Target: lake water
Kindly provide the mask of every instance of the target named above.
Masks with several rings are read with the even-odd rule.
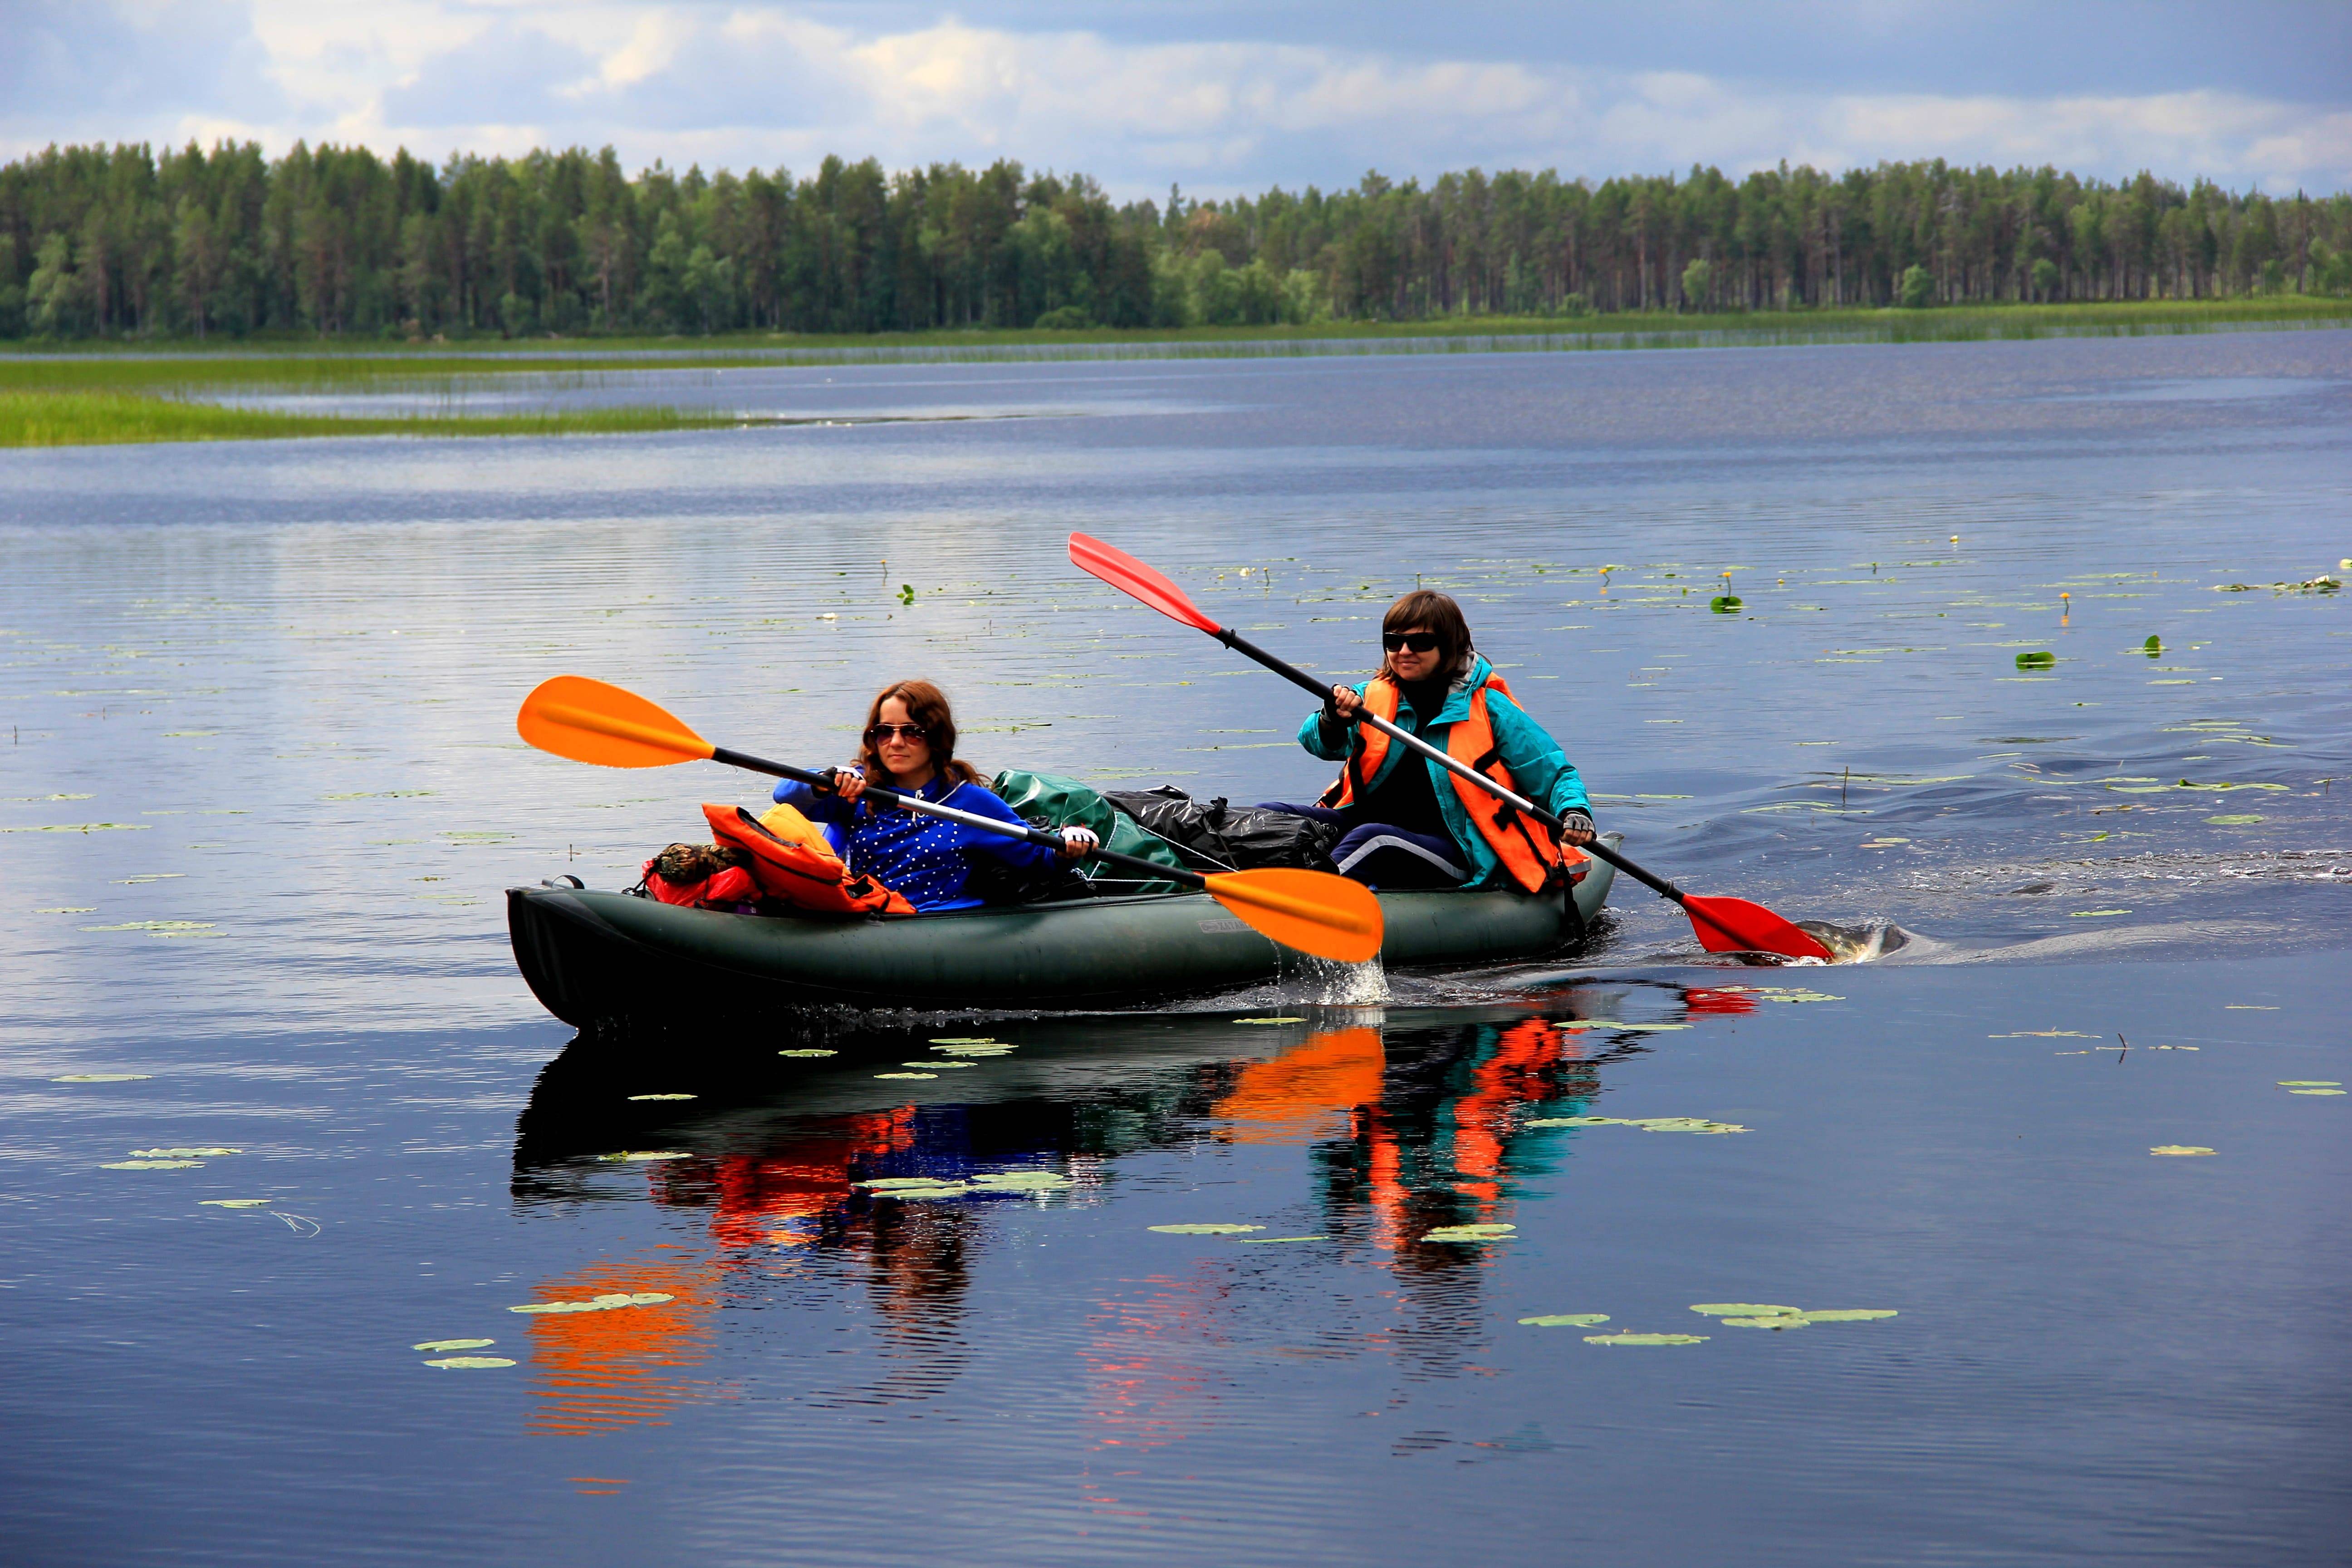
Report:
[[[2335,1563],[2352,1521],[2352,1096],[2344,1015],[2352,874],[2352,600],[2305,584],[2351,574],[2352,332],[2002,343],[1025,365],[831,366],[573,376],[468,397],[716,405],[755,424],[706,434],[516,442],[327,441],[0,453],[0,1531],[24,1563],[1194,1562]],[[816,766],[845,758],[870,689],[902,673],[942,680],[978,761],[1255,800],[1312,795],[1292,689],[1067,566],[1073,528],[1142,554],[1260,643],[1336,676],[1370,666],[1381,606],[1416,582],[1454,592],[1526,705],[1561,739],[1632,855],[1693,887],[1910,940],[1883,963],[1773,971],[1698,963],[1680,917],[1626,880],[1591,944],[1537,966],[1380,978],[1372,1007],[1262,991],[1127,1016],[916,1019],[600,1050],[539,1010],[507,952],[500,889],[567,871],[606,888],[757,782],[714,768],[612,773],[524,749],[511,716],[533,683],[572,670],[645,691],[720,742]],[[926,1081],[877,1078],[961,1035],[1013,1047]],[[1895,1311],[1773,1330],[1693,1304]],[[925,1200],[852,1184],[929,1177],[966,1190]],[[622,1294],[667,1298],[584,1312],[509,1310]],[[1746,1129],[1696,1136],[1626,1124],[1677,1116]],[[1499,1240],[1430,1240],[1461,1224],[1514,1226]]]

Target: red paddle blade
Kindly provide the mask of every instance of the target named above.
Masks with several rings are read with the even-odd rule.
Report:
[[[1175,584],[1159,572],[1125,552],[1083,533],[1072,532],[1068,542],[1068,552],[1073,563],[1169,616],[1212,635],[1220,629],[1217,622],[1197,607]]]
[[[1833,955],[1817,940],[1778,914],[1756,903],[1734,898],[1686,896],[1682,902],[1701,943],[1709,952],[1766,952],[1790,957],[1832,961]]]

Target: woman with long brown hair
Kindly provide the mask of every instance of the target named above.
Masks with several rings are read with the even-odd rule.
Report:
[[[875,783],[1024,829],[1029,826],[987,787],[979,770],[955,755],[957,731],[947,696],[932,683],[917,679],[895,682],[877,694],[870,706],[857,762],[839,772],[834,791],[822,794],[792,780],[778,784],[772,797],[818,823],[853,876],[864,875],[901,894],[921,913],[968,908],[985,902],[970,887],[979,859],[1017,881],[1036,877],[1096,847],[1096,836],[1083,827],[1064,828],[1060,851],[861,797]]]
[[[1324,708],[1307,717],[1297,739],[1312,755],[1345,763],[1341,776],[1314,807],[1269,802],[1270,806],[1333,822],[1345,829],[1331,856],[1341,873],[1381,888],[1516,886],[1531,892],[1557,884],[1564,854],[1595,837],[1586,791],[1559,744],[1517,704],[1489,661],[1476,651],[1459,604],[1444,594],[1421,589],[1395,600],[1383,616],[1381,668],[1358,686],[1335,685]],[[1558,839],[1485,791],[1360,721],[1369,710],[1546,807],[1567,825]]]

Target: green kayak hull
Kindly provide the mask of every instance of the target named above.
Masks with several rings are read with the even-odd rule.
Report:
[[[547,885],[508,889],[509,930],[518,965],[533,992],[553,1015],[579,1027],[635,1017],[765,1012],[772,1009],[1058,1010],[1126,1007],[1310,973],[1319,963],[1281,949],[1202,894],[1109,898],[882,920],[755,916],[678,908],[632,895]],[[1482,964],[1538,957],[1575,941],[1606,901],[1613,871],[1597,859],[1570,892],[1539,897],[1507,891],[1382,892],[1386,936],[1381,960],[1390,968]]]

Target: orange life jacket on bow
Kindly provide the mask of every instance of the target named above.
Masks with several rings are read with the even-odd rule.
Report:
[[[1506,870],[1521,888],[1532,893],[1580,875],[1583,851],[1557,845],[1544,826],[1503,800],[1454,773],[1446,773],[1461,805]],[[1510,789],[1524,795],[1499,759],[1487,704],[1488,690],[1512,695],[1501,677],[1492,675],[1470,695],[1467,716],[1447,727],[1446,753]],[[1392,742],[1387,734],[1367,724],[1359,726],[1360,747],[1321,804],[1345,810],[1377,775]],[[1368,683],[1362,695],[1366,709],[1393,723],[1401,700],[1401,689],[1384,674]],[[1428,765],[1417,755],[1401,760],[1399,765]]]
[[[781,805],[758,818],[740,806],[705,804],[702,808],[717,841],[740,848],[751,857],[751,874],[761,892],[803,910],[833,914],[914,914],[914,907],[900,894],[863,875],[852,876],[817,826],[796,809]]]

